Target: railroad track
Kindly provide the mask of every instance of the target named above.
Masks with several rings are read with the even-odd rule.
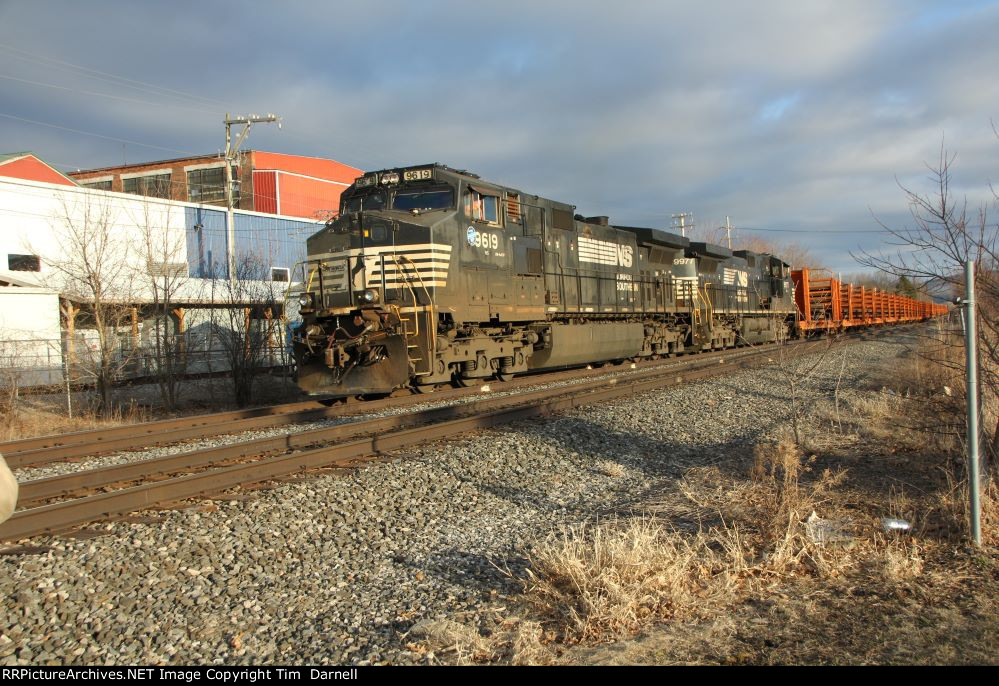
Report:
[[[230,488],[286,476],[319,467],[352,467],[385,452],[522,419],[544,416],[581,405],[608,400],[767,363],[773,350],[754,350],[693,358],[681,368],[666,365],[624,383],[606,378],[585,381],[576,385],[539,389],[515,395],[479,399],[469,403],[343,424],[313,431],[288,433],[278,436],[46,478],[22,483],[19,504],[23,507],[0,527],[0,540],[15,540],[57,531],[164,503],[217,493]]]
[[[497,397],[483,397],[464,404],[444,406],[410,413],[357,421],[309,431],[291,432],[276,436],[23,482],[19,502],[22,508],[0,527],[0,540],[9,541],[63,531],[83,524],[168,503],[218,494],[228,489],[280,478],[319,468],[350,468],[380,457],[384,453],[501,424],[548,415],[582,405],[596,403],[750,368],[772,361],[773,347],[702,355],[678,364],[651,364],[644,374],[630,377],[589,379],[574,385],[543,388]],[[465,395],[469,389],[459,389],[453,395]],[[418,402],[427,403],[426,396],[417,396]],[[808,344],[805,340],[790,345]],[[504,390],[514,384],[502,384]]]
[[[346,402],[328,406],[314,400],[250,409],[156,421],[133,425],[25,439],[0,444],[0,451],[11,468],[35,467],[56,462],[116,452],[131,451],[200,439],[348,416],[479,395],[481,384],[474,387],[442,390],[432,394],[398,396],[361,402]],[[515,391],[540,384],[559,383],[608,375],[607,367],[588,370],[573,370],[518,377],[509,382],[482,382],[491,384],[495,392]],[[686,357],[634,363],[637,371],[684,364]],[[697,355],[690,360],[710,359],[740,353],[730,350]]]

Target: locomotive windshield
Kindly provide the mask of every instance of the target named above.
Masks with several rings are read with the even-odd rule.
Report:
[[[384,191],[377,189],[372,189],[366,192],[362,191],[356,192],[344,202],[343,213],[355,212],[365,210],[379,210],[384,209],[386,200]]]
[[[408,211],[427,211],[449,209],[454,208],[454,196],[451,188],[444,189],[422,190],[400,190],[395,194],[392,204],[392,209]]]

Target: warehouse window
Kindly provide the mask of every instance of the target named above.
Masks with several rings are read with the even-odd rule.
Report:
[[[280,282],[290,282],[290,268],[271,267],[271,281]]]
[[[168,171],[167,173],[127,178],[122,179],[123,187],[123,192],[150,197],[169,198],[170,196],[171,175]]]
[[[80,186],[87,188],[93,189],[110,191],[112,187],[112,180],[110,179],[100,181],[92,182],[81,182]]]
[[[212,203],[225,203],[225,172],[223,166],[214,167],[188,170],[187,174],[188,192],[189,200],[193,202]],[[240,197],[240,184],[238,180],[238,170],[234,165],[232,169],[233,185],[233,204],[238,206]]]
[[[21,271],[40,272],[40,258],[36,255],[8,254],[8,269],[11,271]]]

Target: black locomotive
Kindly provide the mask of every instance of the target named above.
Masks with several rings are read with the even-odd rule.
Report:
[[[656,229],[609,225],[608,218],[574,216],[574,207],[485,181],[475,175],[436,163],[367,173],[343,192],[339,214],[308,240],[300,307],[303,323],[292,335],[301,386],[307,393],[329,395],[379,394],[406,386],[426,392],[443,383],[469,384],[492,378],[504,380],[529,370],[661,356],[778,340],[787,336],[796,315],[788,265],[776,257],[696,242]]]

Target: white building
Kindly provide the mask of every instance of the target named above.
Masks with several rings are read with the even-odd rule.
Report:
[[[136,346],[149,337],[144,329],[158,325],[150,316],[166,285],[169,289],[174,331],[190,333],[208,320],[208,312],[224,307],[259,308],[268,303],[267,317],[279,318],[294,266],[305,258],[305,239],[323,226],[320,222],[247,211],[234,211],[234,252],[238,269],[235,289],[228,278],[229,245],[225,208],[98,190],[60,183],[0,176],[0,342],[19,341],[17,355],[8,351],[8,364],[16,356],[34,383],[44,383],[61,366],[66,335],[77,341],[72,358],[88,337],[86,321],[75,322],[73,313],[87,308],[94,298],[90,273],[99,272],[104,297],[132,308],[131,335]],[[253,318],[263,318],[262,311],[253,310]]]

